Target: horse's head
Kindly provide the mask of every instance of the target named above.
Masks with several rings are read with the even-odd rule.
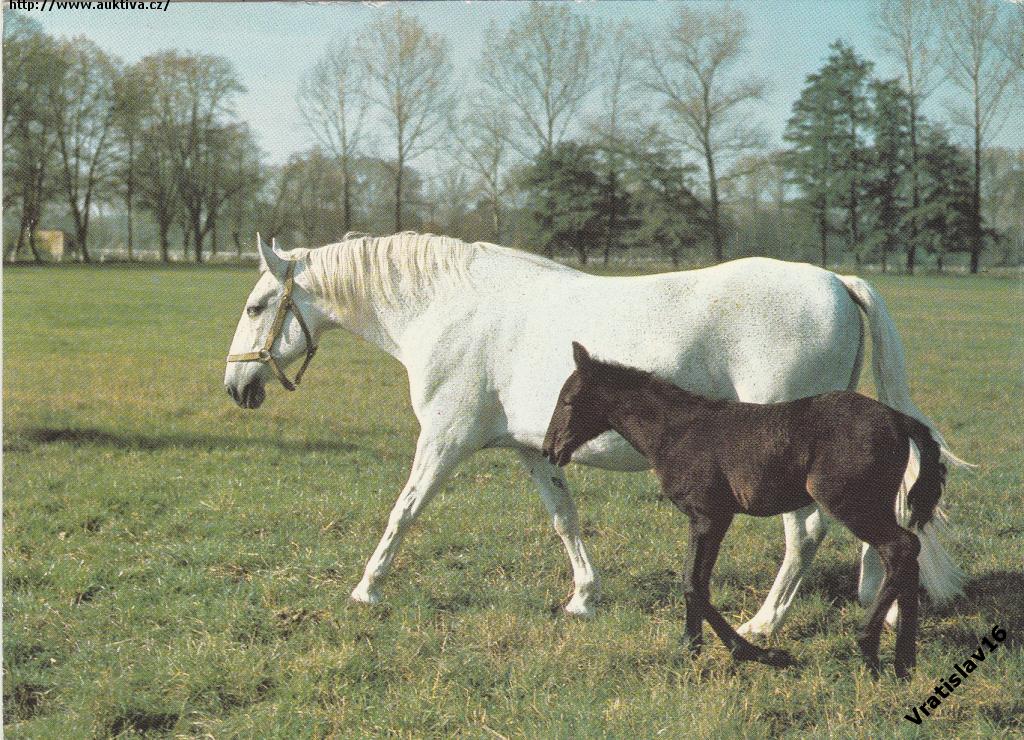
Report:
[[[611,428],[607,419],[608,400],[597,375],[600,369],[599,364],[592,359],[586,349],[577,342],[573,342],[573,354],[576,368],[563,384],[545,436],[542,453],[558,466],[565,466],[579,447]]]
[[[275,245],[264,245],[257,234],[260,262],[260,277],[248,298],[230,347],[225,375],[225,385],[228,393],[241,407],[255,409],[264,401],[266,380],[273,374],[287,390],[294,390],[316,349],[317,338],[328,317],[304,286],[306,262],[288,260],[278,253]],[[303,354],[306,358],[293,383],[285,376],[284,369]]]

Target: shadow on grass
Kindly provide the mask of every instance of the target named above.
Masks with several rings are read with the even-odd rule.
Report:
[[[1012,648],[1024,647],[1024,573],[1000,570],[987,573],[971,579],[965,587],[966,597],[957,600],[951,604],[935,611],[940,616],[976,615],[983,616],[988,624],[999,627],[1006,631],[1007,637],[1003,645]],[[978,635],[956,626],[949,626],[938,629],[945,641],[974,645],[983,635]]]
[[[284,450],[303,452],[350,452],[358,449],[357,445],[341,441],[317,440],[295,441],[277,440],[270,438],[250,438],[200,433],[192,434],[181,432],[162,434],[148,434],[133,432],[117,434],[94,428],[58,428],[42,427],[9,432],[5,436],[3,447],[4,452],[23,452],[42,445],[64,443],[80,447],[103,447],[127,450],[145,450],[149,451],[174,448],[207,449],[234,449],[269,446]]]

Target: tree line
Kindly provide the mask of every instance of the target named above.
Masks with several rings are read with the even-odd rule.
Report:
[[[163,260],[249,251],[253,230],[311,247],[356,231],[428,230],[607,262],[620,253],[654,255],[680,264],[760,253],[789,258],[900,264],[910,273],[925,253],[941,268],[950,253],[964,252],[973,272],[987,249],[993,262],[1013,263],[1024,258],[1024,153],[989,146],[1012,109],[1023,68],[1024,11],[989,0],[880,0],[874,9],[880,49],[900,72],[894,79],[879,79],[872,63],[839,39],[822,68],[809,75],[786,123],[783,148],[770,148],[756,115],[770,82],[747,67],[748,20],[741,9],[681,6],[666,27],[600,26],[568,4],[530,4],[506,27],[490,26],[487,45],[469,80],[457,78],[446,39],[400,8],[378,12],[360,33],[333,42],[296,86],[308,147],[281,164],[270,163],[235,107],[243,88],[230,62],[215,55],[162,51],[127,65],[84,37],[56,40],[25,14],[7,13],[4,34],[4,258],[27,252],[40,259],[35,230],[65,224],[81,260],[91,259],[90,227],[102,222],[102,241],[122,243],[128,259],[153,242]],[[922,113],[925,102],[943,83],[959,92],[945,121],[931,120]]]

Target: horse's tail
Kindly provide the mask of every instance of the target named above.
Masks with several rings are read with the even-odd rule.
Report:
[[[879,401],[919,421],[928,427],[932,438],[938,443],[943,459],[958,467],[976,467],[955,456],[949,449],[943,437],[931,420],[919,410],[911,398],[905,361],[904,348],[894,323],[881,296],[870,283],[856,276],[837,275],[844,285],[851,298],[864,312],[868,320],[872,341],[872,362],[877,396]]]
[[[909,456],[907,468],[897,496],[895,509],[900,525],[914,529],[920,541],[921,549],[918,558],[921,582],[933,602],[940,605],[962,595],[966,577],[939,541],[939,530],[944,528],[945,516],[938,504],[946,476],[946,467],[942,460],[941,449],[931,429],[915,419],[904,415],[905,429],[909,437]]]

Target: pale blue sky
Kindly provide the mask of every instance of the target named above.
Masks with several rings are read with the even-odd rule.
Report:
[[[312,143],[312,136],[304,130],[295,100],[297,81],[315,62],[330,41],[339,36],[354,37],[385,4],[215,3],[172,3],[166,12],[134,11],[52,11],[33,14],[51,34],[67,36],[85,34],[107,50],[130,62],[159,49],[174,48],[218,54],[232,61],[247,90],[238,103],[238,114],[256,130],[261,145],[277,163]],[[751,35],[745,67],[771,81],[766,99],[751,109],[751,117],[760,122],[776,144],[807,74],[819,68],[828,55],[828,44],[841,37],[862,55],[876,62],[879,75],[896,73],[877,48],[871,20],[873,3],[866,0],[752,0],[733,4],[747,11]],[[491,21],[503,28],[526,8],[523,2],[405,2],[402,8],[418,16],[429,28],[448,37],[451,56],[465,85],[471,85],[475,66],[486,51],[486,30]],[[644,33],[654,33],[668,22],[678,4],[674,2],[573,3],[574,10],[599,22],[628,18]],[[1013,147],[1024,147],[1023,112],[1018,105],[994,142]],[[956,92],[941,88],[932,98],[931,112],[936,119],[944,119],[944,103]]]

